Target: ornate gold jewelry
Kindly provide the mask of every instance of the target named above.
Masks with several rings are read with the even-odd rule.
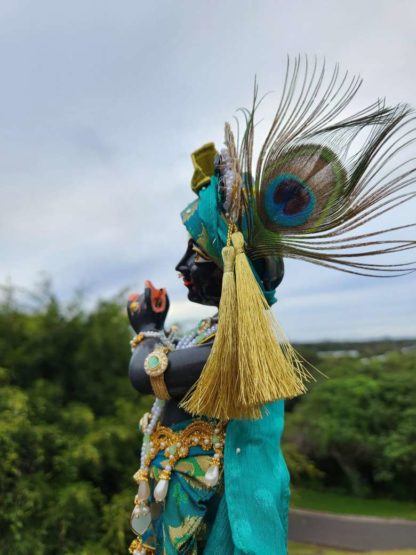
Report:
[[[166,386],[163,375],[167,368],[169,363],[167,353],[172,350],[170,347],[159,345],[156,349],[147,356],[144,362],[144,366],[145,372],[149,375],[153,392],[158,399],[167,400],[171,398]]]
[[[177,461],[188,456],[190,447],[200,446],[205,451],[214,450],[213,464],[218,466],[223,455],[223,451],[225,438],[225,428],[226,424],[221,422],[213,424],[203,420],[199,420],[192,423],[183,430],[176,432],[167,427],[162,426],[158,426],[150,436],[152,446],[147,453],[145,461],[145,467],[149,468],[153,459],[157,456],[160,451],[164,451],[166,458],[169,459],[168,466],[173,468]]]
[[[136,543],[133,542],[130,553],[134,555],[147,555],[146,546],[143,542],[141,537],[150,524],[151,520],[151,512],[147,502],[151,494],[149,479],[152,478],[158,480],[153,489],[153,497],[156,502],[163,503],[168,492],[171,475],[174,470],[175,465],[179,460],[187,457],[191,448],[199,446],[204,451],[215,451],[210,459],[209,466],[205,474],[205,485],[210,488],[217,486],[220,476],[220,468],[224,447],[226,422],[216,422],[212,423],[205,420],[198,420],[193,422],[183,430],[176,432],[167,427],[158,425],[156,429],[150,434],[145,449],[142,453],[143,459],[141,466],[133,477],[139,486],[134,502],[135,506],[131,518],[132,529],[137,535]],[[164,453],[166,460],[162,462],[162,467],[157,475],[151,467],[152,462],[160,452]]]
[[[133,475],[134,480],[139,484],[140,481],[148,481],[148,471],[141,468]]]
[[[130,344],[132,351],[137,348],[137,347],[145,338],[144,334],[142,333],[140,333],[134,337],[130,342]]]
[[[197,328],[197,334],[201,334],[212,326],[213,322],[213,319],[211,318],[207,318],[200,321]]]
[[[131,544],[129,548],[129,553],[133,555],[150,555],[155,553],[155,549],[143,543],[140,537],[138,536]]]

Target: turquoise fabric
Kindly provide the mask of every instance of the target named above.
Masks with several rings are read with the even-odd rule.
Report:
[[[264,406],[264,418],[255,421],[245,420],[235,420],[228,423],[224,457],[224,484],[225,494],[221,501],[215,522],[203,555],[287,555],[288,512],[290,493],[289,483],[290,477],[280,446],[280,441],[284,426],[284,401],[278,401]]]
[[[218,265],[222,267],[222,259],[221,252],[226,243],[228,227],[225,219],[221,212],[218,196],[218,177],[212,176],[209,186],[202,188],[199,192],[199,197],[185,208],[181,214],[182,220],[190,235],[194,240]],[[253,263],[250,262],[255,276],[269,305],[273,305],[276,301],[275,290],[269,291],[265,290],[263,284],[255,270]],[[242,226],[243,236],[245,227],[243,221]]]
[[[289,486],[289,474],[280,446],[280,441],[284,426],[284,401],[278,401],[264,406],[262,420],[232,420],[227,425],[223,470],[223,494],[217,488],[211,489],[204,486],[203,479],[212,452],[205,452],[198,447],[192,448],[189,457],[178,462],[173,471],[167,497],[161,514],[153,519],[152,528],[141,538],[149,545],[156,545],[156,555],[287,555],[288,511],[290,493]],[[163,467],[164,454],[160,453],[151,466],[155,473]],[[201,548],[199,542],[202,520],[205,528],[205,548]],[[185,425],[188,421],[171,428],[176,430]]]
[[[198,446],[192,446],[187,457],[179,460],[172,471],[167,495],[161,511],[161,505],[155,502],[152,495],[149,499],[152,507],[152,524],[141,538],[145,545],[155,548],[155,555],[194,555],[201,554],[216,515],[221,496],[220,487],[210,488],[205,483],[204,476],[211,463],[214,450],[205,450]],[[155,477],[151,484],[152,492],[159,476],[164,467],[170,463],[162,449],[153,460],[150,467],[150,474]],[[194,421],[188,420],[172,426],[171,429],[176,432],[185,428]]]

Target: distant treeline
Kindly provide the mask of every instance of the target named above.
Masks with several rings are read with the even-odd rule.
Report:
[[[308,351],[317,353],[349,351],[356,351],[359,355],[367,357],[387,353],[392,351],[409,350],[416,349],[416,338],[407,338],[405,339],[382,339],[362,341],[327,341],[308,343],[301,343],[294,345],[301,351]]]
[[[143,412],[148,409],[151,399],[138,396],[131,387],[127,377],[130,332],[121,299],[101,300],[93,310],[86,310],[80,299],[63,306],[48,288],[17,302],[13,288],[5,288],[0,308],[0,555],[9,555],[119,555],[124,554],[132,536],[128,526],[135,490],[132,476],[138,465],[140,439],[137,424]],[[287,424],[284,448],[295,485],[311,484],[357,494],[412,499],[416,494],[411,487],[416,471],[416,409],[414,405],[416,386],[416,353],[400,351],[407,341],[367,342],[363,354],[368,358],[364,364],[359,357],[330,358],[319,355],[329,343],[300,346],[300,351],[329,378],[318,375],[307,396],[288,403]],[[331,343],[331,350],[358,349],[355,343]],[[387,353],[387,357],[371,359],[371,354]]]

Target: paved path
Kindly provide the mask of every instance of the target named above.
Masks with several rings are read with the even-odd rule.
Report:
[[[400,519],[389,519],[374,517],[347,515],[310,511],[298,509],[291,509],[289,519],[289,539],[296,542],[327,546],[343,549],[362,550],[414,549],[416,554],[416,521]]]

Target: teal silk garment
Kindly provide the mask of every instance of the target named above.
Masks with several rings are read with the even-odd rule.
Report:
[[[280,446],[280,441],[284,425],[284,401],[279,401],[266,405],[263,409],[263,418],[259,420],[235,420],[228,423],[224,457],[224,495],[220,503],[214,524],[203,555],[287,555],[287,547],[288,507],[290,494],[289,483],[289,473]]]
[[[142,541],[148,546],[153,548],[156,555],[197,555],[202,554],[213,523],[215,519],[222,492],[221,484],[214,488],[207,486],[204,478],[206,472],[211,465],[211,461],[214,454],[214,449],[206,450],[199,446],[194,446],[189,449],[188,456],[179,460],[175,465],[172,472],[167,496],[163,505],[157,503],[151,498],[152,524],[142,537]],[[164,451],[160,451],[150,466],[152,477],[152,489],[160,477],[160,473],[169,462]],[[194,421],[189,420],[172,426],[171,429],[176,432],[184,429]]]
[[[152,508],[159,508],[159,514],[155,514],[153,509],[152,527],[142,538],[146,544],[154,547],[157,555],[287,555],[287,529],[289,494],[289,475],[280,446],[280,440],[284,424],[284,401],[278,401],[263,407],[263,418],[259,420],[233,420],[227,424],[223,469],[223,483],[216,488],[209,488],[205,485],[204,476],[213,453],[204,451],[197,447],[192,447],[188,457],[179,461],[173,471],[167,497],[162,509],[160,504],[154,504]],[[162,451],[153,462],[151,467],[156,479],[167,461]],[[190,421],[171,427],[176,431],[185,427]]]

